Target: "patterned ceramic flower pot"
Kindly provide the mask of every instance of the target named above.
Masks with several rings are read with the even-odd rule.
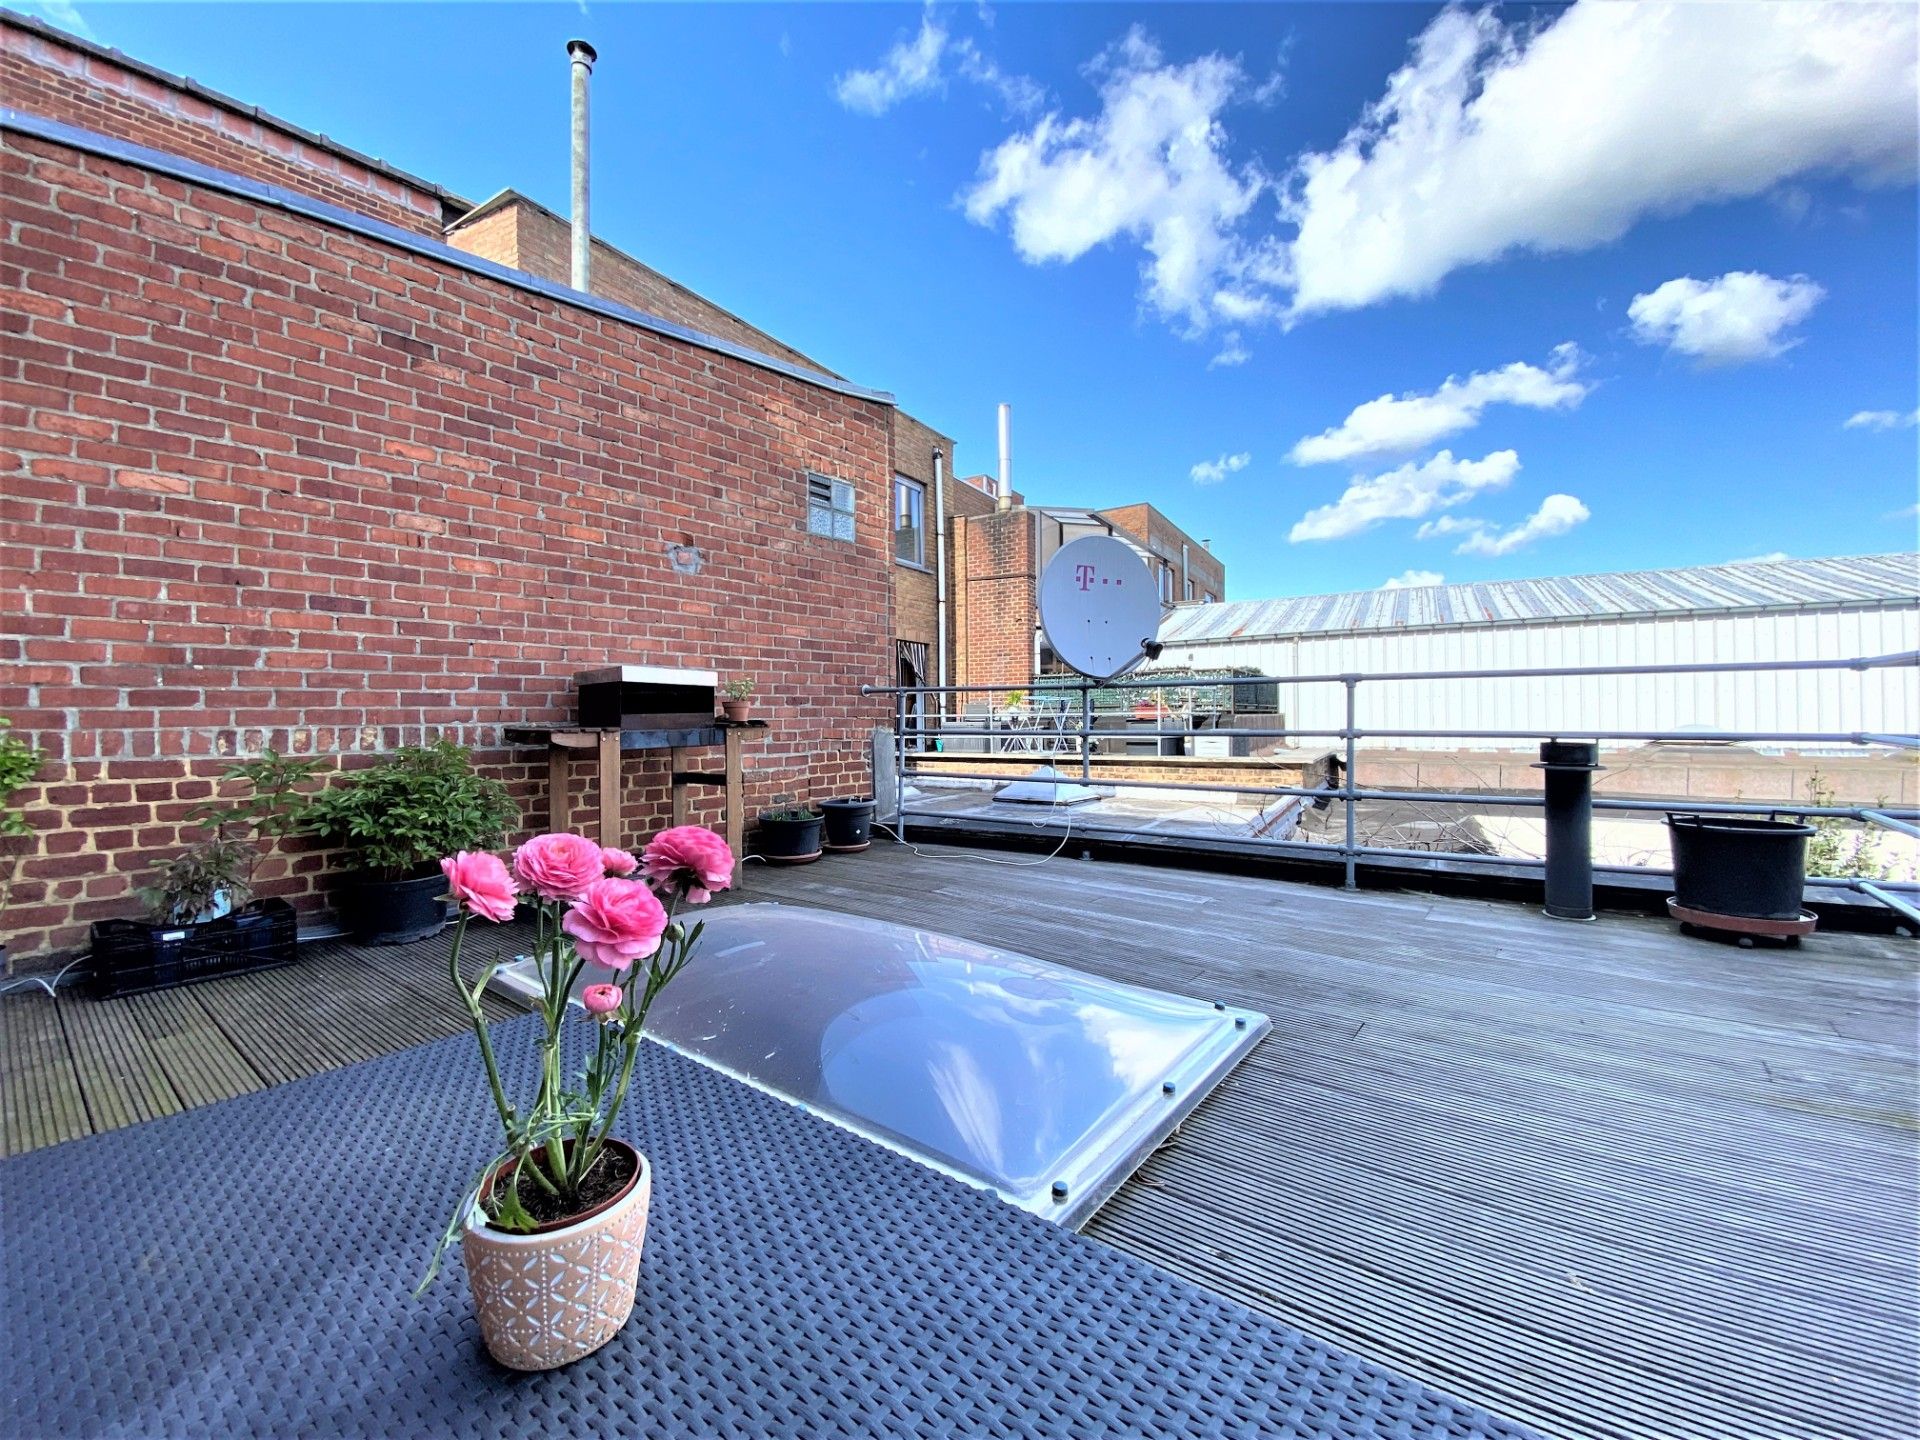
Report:
[[[609,1140],[638,1161],[629,1186],[587,1216],[529,1234],[513,1234],[483,1226],[469,1228],[463,1236],[463,1254],[483,1338],[490,1353],[500,1364],[523,1372],[553,1369],[584,1357],[608,1342],[628,1319],[633,1307],[649,1209],[651,1172],[646,1158],[619,1140]]]

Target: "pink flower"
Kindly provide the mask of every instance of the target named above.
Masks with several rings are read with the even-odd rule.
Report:
[[[515,873],[526,886],[548,899],[571,900],[578,898],[590,884],[605,876],[601,847],[582,836],[568,833],[551,833],[528,840],[514,852],[513,867]]]
[[[573,940],[581,958],[615,970],[627,970],[635,961],[656,952],[668,921],[663,907],[643,883],[615,878],[602,878],[591,882],[562,918],[562,928]]]
[[[585,986],[581,992],[581,1000],[587,1012],[595,1017],[602,1017],[617,1011],[623,999],[622,988],[616,985],[603,983]]]
[[[640,862],[630,853],[624,850],[610,847],[602,847],[601,854],[604,870],[609,875],[620,877],[631,876],[639,867]]]
[[[723,837],[701,826],[688,825],[671,828],[660,833],[644,848],[642,861],[648,880],[681,892],[689,904],[705,903],[713,892],[730,888],[736,860]]]
[[[460,851],[453,857],[441,859],[440,864],[453,897],[471,912],[496,922],[504,922],[513,918],[516,901],[516,886],[503,861],[492,853]]]

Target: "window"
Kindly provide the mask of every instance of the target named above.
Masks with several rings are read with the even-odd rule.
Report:
[[[925,501],[925,487],[919,482],[903,476],[896,476],[894,483],[894,547],[897,560],[915,565],[926,564],[924,519]]]
[[[810,534],[850,542],[855,539],[854,510],[854,488],[850,483],[809,472],[807,476],[807,529]]]
[[[1185,600],[1190,603],[1194,601],[1196,594],[1194,582],[1190,579],[1185,582]]]
[[[1173,572],[1170,567],[1162,567],[1159,572],[1159,581],[1160,597],[1163,604],[1172,605],[1175,599],[1175,585]]]

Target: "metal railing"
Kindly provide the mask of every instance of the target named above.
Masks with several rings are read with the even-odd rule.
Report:
[[[1515,729],[1367,729],[1359,723],[1360,687],[1378,683],[1589,678],[1920,668],[1920,651],[1838,660],[1790,660],[1233,677],[1232,684],[1337,685],[1344,689],[1344,724],[1338,727],[1220,726],[1200,730],[1164,728],[1095,729],[1095,692],[1171,690],[1222,685],[1218,677],[1133,676],[1102,682],[1049,675],[1042,683],[1049,698],[1078,697],[1062,721],[1048,726],[1048,735],[1066,743],[1053,757],[1079,763],[1079,783],[1104,789],[1227,793],[1339,803],[1345,808],[1343,834],[1334,844],[1261,838],[1260,849],[1340,858],[1347,888],[1356,887],[1358,867],[1367,857],[1433,859],[1435,851],[1367,844],[1358,833],[1357,805],[1364,800],[1540,808],[1542,796],[1495,790],[1443,791],[1361,787],[1356,780],[1360,741],[1421,739],[1842,745],[1920,750],[1920,736],[1859,731],[1799,732],[1768,731]],[[1337,786],[1094,778],[1094,748],[1102,741],[1156,741],[1200,735],[1230,740],[1312,739],[1338,742],[1341,760]],[[936,736],[1007,738],[1005,725],[947,714],[952,697],[1005,695],[1010,687],[1004,685],[864,686],[861,694],[894,696],[895,796],[892,826],[904,840],[910,817],[935,819],[941,812],[910,810],[903,800],[909,780],[1006,782],[1015,777],[942,766],[925,770],[910,763],[921,745]],[[1824,805],[1793,802],[1719,802],[1595,793],[1591,801],[1594,810],[1789,815],[1845,821],[1920,839],[1920,810],[1900,805]],[[1851,890],[1875,900],[1920,926],[1920,910],[1913,904],[1920,882],[1809,875],[1809,886]],[[1547,861],[1534,857],[1449,851],[1478,864],[1543,870]],[[1671,875],[1659,867],[1600,864],[1595,873]]]

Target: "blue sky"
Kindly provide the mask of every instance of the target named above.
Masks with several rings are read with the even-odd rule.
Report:
[[[1237,598],[1373,587],[1410,572],[1456,581],[1912,548],[1916,538],[1920,300],[1915,188],[1915,9],[1856,5],[1508,7],[1498,12],[1419,5],[317,5],[121,6],[83,3],[25,7],[479,199],[508,184],[566,209],[566,38],[582,34],[599,48],[594,117],[595,231],[955,436],[964,470],[993,469],[995,403],[1014,404],[1015,484],[1041,504],[1156,504],[1222,554]]]

